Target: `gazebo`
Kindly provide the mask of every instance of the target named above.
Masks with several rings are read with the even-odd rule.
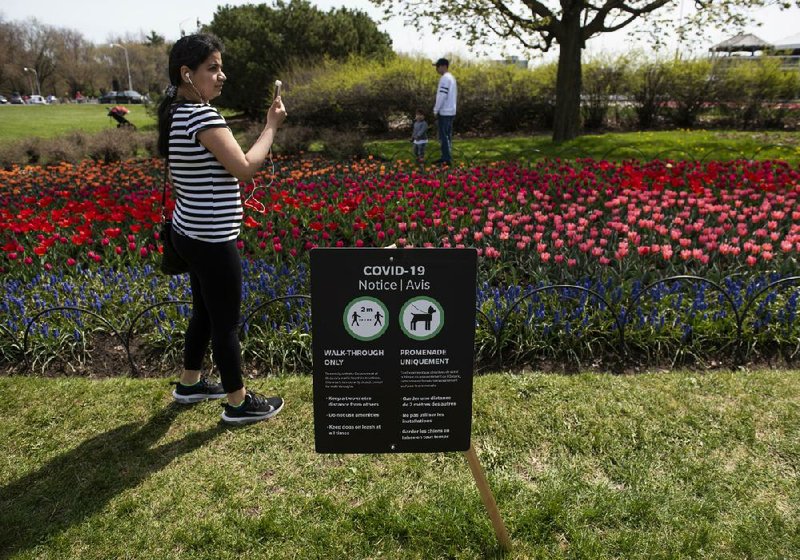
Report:
[[[752,57],[756,51],[772,50],[775,46],[752,34],[739,33],[735,36],[720,43],[708,49],[713,52],[726,52],[730,54],[736,52],[750,52]]]

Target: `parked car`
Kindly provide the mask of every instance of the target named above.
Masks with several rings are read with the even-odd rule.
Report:
[[[0,96],[0,104],[8,104],[9,102],[7,98],[1,95]]]
[[[13,104],[24,104],[24,101],[22,97],[19,92],[13,92],[10,99],[10,103]]]
[[[117,93],[116,98],[116,103],[127,103],[138,104],[143,103],[143,96],[138,92],[134,90],[126,90]]]
[[[117,97],[118,91],[109,91],[99,97],[98,101],[102,104],[113,104],[117,102]]]
[[[47,102],[43,96],[39,95],[31,95],[28,101],[29,104],[47,104]]]
[[[54,95],[50,95],[46,97],[46,102],[49,104],[53,104],[58,103],[60,102],[58,98]]]

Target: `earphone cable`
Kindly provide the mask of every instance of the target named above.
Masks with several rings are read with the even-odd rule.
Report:
[[[268,160],[271,167],[271,173],[269,182],[265,185],[259,187],[255,182],[255,178],[251,180],[252,189],[246,200],[245,198],[244,206],[253,210],[259,213],[266,214],[266,206],[254,196],[258,188],[263,188],[266,192],[273,184],[275,177],[275,164],[272,155],[271,148],[268,152]]]

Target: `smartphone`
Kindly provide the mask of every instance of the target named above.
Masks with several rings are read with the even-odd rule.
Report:
[[[275,80],[275,86],[273,99],[277,98],[281,93],[282,84],[281,80]]]

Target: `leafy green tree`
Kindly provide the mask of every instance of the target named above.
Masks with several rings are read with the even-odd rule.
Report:
[[[599,35],[619,30],[638,20],[647,20],[656,37],[669,33],[678,23],[672,18],[681,0],[601,0],[595,3],[584,0],[438,0],[434,2],[420,2],[416,0],[369,0],[374,4],[383,8],[387,16],[401,16],[421,30],[433,21],[439,34],[447,34],[466,41],[471,46],[484,44],[489,36],[518,41],[523,47],[546,52],[557,44],[559,48],[553,139],[558,142],[577,137],[580,127],[580,99],[582,88],[581,55],[587,41]],[[691,29],[706,29],[710,26],[739,27],[747,21],[746,9],[773,5],[785,9],[793,4],[791,0],[696,0],[697,12],[685,20],[677,31],[683,35]],[[800,0],[793,1],[800,7]]]
[[[287,3],[278,0],[274,8],[267,5],[222,6],[218,9],[207,29],[222,39],[226,49],[223,57],[224,69],[229,78],[219,102],[220,106],[241,110],[252,118],[262,117],[269,102],[274,80],[291,65],[313,63],[326,58],[341,60],[355,54],[366,59],[392,57],[391,41],[365,13],[344,8],[323,12],[305,0],[292,0]]]

